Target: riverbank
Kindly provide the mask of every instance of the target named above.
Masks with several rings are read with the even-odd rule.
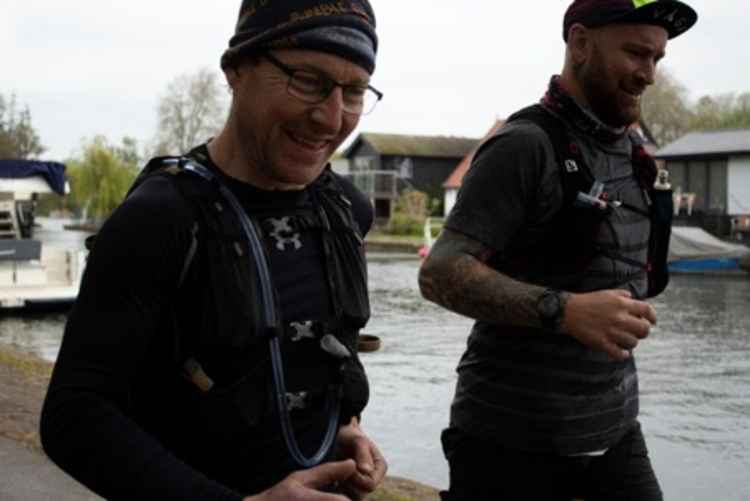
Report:
[[[372,231],[367,236],[365,240],[367,252],[389,252],[402,253],[417,256],[418,251],[423,245],[423,238],[418,236],[391,235],[376,231]],[[72,223],[64,225],[64,230],[75,231],[79,231],[89,233],[95,233],[99,229],[98,225],[90,223]]]
[[[39,414],[52,369],[52,363],[19,351],[7,345],[0,344],[0,437],[11,440],[22,445],[25,450],[44,458],[38,434]],[[438,501],[438,490],[419,483],[396,477],[388,477],[379,490],[367,498],[371,501]],[[33,475],[38,483],[43,483],[49,479],[45,476]],[[3,467],[10,468],[17,463],[10,461]]]

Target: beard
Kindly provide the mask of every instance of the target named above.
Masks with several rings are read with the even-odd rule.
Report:
[[[604,56],[598,46],[594,46],[591,59],[581,66],[576,73],[581,87],[589,103],[592,112],[604,123],[614,128],[626,127],[638,121],[641,115],[640,100],[635,103],[628,102],[624,92],[620,88],[618,82],[612,75],[608,74]]]

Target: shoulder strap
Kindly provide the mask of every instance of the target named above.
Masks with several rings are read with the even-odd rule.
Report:
[[[540,104],[535,104],[522,109],[510,116],[506,122],[512,122],[518,120],[527,120],[539,126],[547,135],[552,145],[559,168],[563,190],[565,206],[574,203],[579,192],[588,193],[595,180],[582,155],[580,149],[576,143],[572,141],[563,122],[557,117],[548,111]]]
[[[178,174],[181,170],[182,157],[155,157],[148,162],[137,176],[124,197],[126,199],[150,176],[163,173]],[[178,282],[178,288],[182,286],[190,266],[196,254],[198,243],[197,237],[199,228],[199,223],[195,221],[191,229],[191,242],[187,253],[184,259]],[[98,232],[88,236],[85,240],[85,247],[89,252],[93,249],[98,233]],[[190,203],[179,183],[175,183],[180,194]]]

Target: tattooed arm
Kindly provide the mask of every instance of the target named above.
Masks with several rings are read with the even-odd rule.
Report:
[[[486,263],[495,252],[479,242],[457,232],[444,229],[422,266],[419,275],[419,286],[424,297],[450,310],[468,317],[493,323],[500,323],[536,327],[541,327],[535,304],[545,288],[518,281],[491,268]]]
[[[515,280],[489,267],[486,263],[493,255],[493,251],[477,241],[445,228],[422,265],[419,275],[419,286],[425,298],[455,312],[475,319],[489,322],[534,327],[542,327],[536,308],[537,301],[544,288]],[[587,293],[572,294],[566,304],[560,330],[590,347],[607,353],[613,358],[619,360],[626,359],[641,340],[649,336],[650,326],[656,323],[656,313],[648,303],[632,299],[628,292],[620,290],[604,290]]]

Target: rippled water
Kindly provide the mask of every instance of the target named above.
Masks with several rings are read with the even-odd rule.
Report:
[[[660,324],[636,351],[642,392],[641,418],[653,461],[667,500],[696,501],[750,501],[750,279],[675,276],[669,289],[655,302]],[[363,425],[376,440],[388,458],[392,474],[416,479],[439,487],[447,486],[447,466],[439,446],[439,434],[448,421],[448,413],[455,382],[455,367],[462,352],[471,321],[421,300],[416,283],[418,261],[370,258],[370,269],[373,316],[367,331],[382,337],[383,345],[379,351],[362,355],[371,380],[371,402],[363,418]],[[65,315],[19,316],[0,317],[0,341],[54,360],[63,330]],[[80,234],[60,236],[52,232],[46,238],[80,240]]]
[[[654,303],[660,324],[636,351],[641,387],[641,418],[653,461],[667,500],[696,501],[750,501],[750,279],[674,276],[670,288]],[[419,296],[416,280],[418,261],[385,261],[370,263],[373,316],[368,331],[384,338],[383,349],[363,356],[371,379],[373,395],[363,424],[376,437],[389,458],[392,472],[442,487],[447,485],[448,471],[439,444],[439,433],[448,421],[448,412],[456,378],[454,369],[464,348],[471,321],[424,302]]]

